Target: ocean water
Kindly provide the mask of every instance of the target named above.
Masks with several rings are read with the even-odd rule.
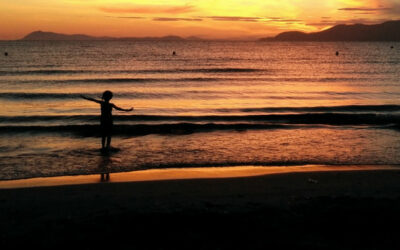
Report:
[[[45,176],[69,175],[127,171],[155,168],[252,165],[263,166],[310,164],[347,165],[367,164],[371,165],[400,164],[400,43],[345,43],[288,43],[201,41],[103,41],[45,42],[1,41],[0,49],[0,180]],[[100,105],[80,98],[82,94],[98,99],[106,89],[114,93],[113,103],[124,108],[135,107],[133,112],[114,111],[114,133],[111,153],[107,155],[100,153],[99,123]]]

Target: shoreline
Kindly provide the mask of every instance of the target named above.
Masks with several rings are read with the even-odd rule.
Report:
[[[69,249],[78,247],[84,249],[322,249],[363,249],[400,249],[399,229],[400,217],[400,169],[396,166],[341,166],[311,166],[298,166],[285,173],[278,167],[266,175],[262,167],[253,172],[246,167],[219,172],[214,169],[206,169],[200,174],[195,168],[190,175],[183,169],[156,170],[164,175],[164,179],[144,180],[144,176],[154,176],[154,170],[125,174],[125,179],[115,174],[111,175],[110,182],[100,184],[99,175],[78,177],[93,182],[88,183],[61,185],[0,189],[0,222],[0,240],[4,249],[36,248],[41,249]],[[167,174],[182,173],[181,179]],[[71,181],[73,177],[61,177]],[[243,177],[244,173],[255,175]],[[134,175],[140,180],[132,180]],[[44,183],[51,184],[47,178]]]
[[[300,165],[298,166],[246,166],[224,167],[169,168],[165,169],[153,169],[113,173],[104,173],[109,175],[106,180],[106,175],[98,174],[48,177],[40,177],[12,180],[0,180],[0,189],[28,188],[75,185],[103,183],[143,182],[152,181],[199,179],[243,178],[267,175],[293,173],[348,171],[362,171],[385,170],[400,170],[400,166],[396,165]]]

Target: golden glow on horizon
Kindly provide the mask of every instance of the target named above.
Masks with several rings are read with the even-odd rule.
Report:
[[[238,0],[168,0],[147,2],[136,0],[63,0],[55,1],[33,0],[16,0],[8,2],[2,1],[0,5],[0,39],[18,39],[31,32],[37,30],[50,31],[69,34],[82,33],[97,36],[135,37],[152,36],[177,35],[185,37],[194,36],[213,38],[254,37],[270,36],[288,30],[317,31],[341,23],[377,23],[398,18],[400,11],[400,5],[397,0],[283,0],[279,1],[271,0],[250,0],[246,1]]]

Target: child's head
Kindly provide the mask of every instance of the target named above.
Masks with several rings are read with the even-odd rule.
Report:
[[[112,100],[113,94],[111,91],[107,90],[106,92],[105,90],[102,96],[102,99],[106,101],[109,101],[111,98]]]

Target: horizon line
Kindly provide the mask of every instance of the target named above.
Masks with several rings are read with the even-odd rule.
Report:
[[[28,36],[35,33],[45,33],[58,35],[65,36],[84,36],[88,38],[83,40],[90,41],[91,39],[96,40],[108,41],[115,40],[132,40],[136,39],[141,40],[152,40],[163,39],[168,40],[168,38],[180,40],[195,40],[218,41],[257,41],[261,39],[266,39],[273,38],[283,33],[290,32],[300,32],[306,34],[311,34],[321,32],[332,28],[338,26],[344,26],[360,25],[371,26],[378,25],[390,22],[399,22],[400,20],[388,20],[384,22],[374,24],[352,23],[354,24],[339,23],[330,26],[317,32],[307,32],[296,30],[288,30],[272,35],[250,35],[236,36],[221,38],[213,37],[209,37],[202,35],[195,35],[183,36],[171,34],[167,35],[159,36],[115,36],[101,35],[99,36],[82,33],[66,33],[51,31],[44,31],[39,29],[28,33],[21,38],[13,39],[0,39],[0,41],[22,41]],[[64,40],[60,39],[50,39],[47,41],[74,41],[69,39]],[[43,41],[47,39],[38,39],[37,41]],[[36,40],[24,40],[27,41],[34,41]]]

